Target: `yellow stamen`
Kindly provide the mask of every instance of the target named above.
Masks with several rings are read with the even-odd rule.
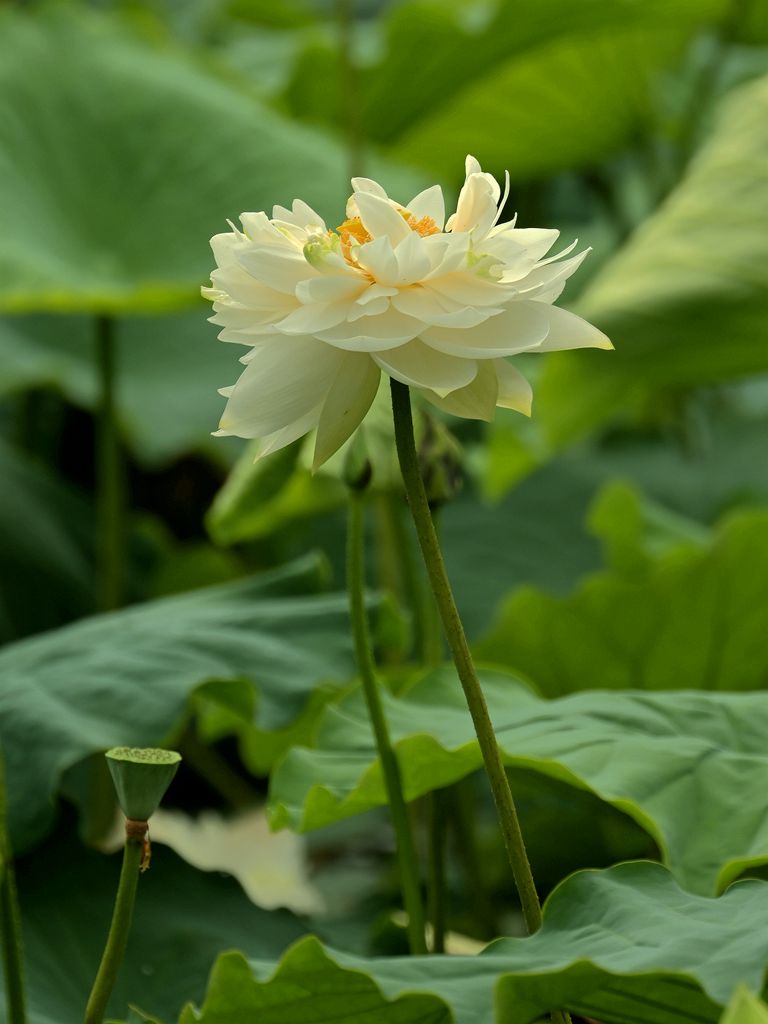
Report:
[[[347,263],[357,268],[362,269],[350,253],[353,242],[360,245],[372,240],[372,237],[363,225],[360,217],[353,217],[348,219],[336,228],[340,238],[342,254]]]
[[[418,220],[408,210],[401,210],[400,212],[412,230],[423,237],[429,236],[440,232],[440,228],[436,224],[433,218],[425,216]]]
[[[335,229],[338,233],[343,257],[348,264],[361,271],[372,279],[371,275],[361,267],[352,254],[352,245],[362,245],[372,240],[372,237],[363,224],[359,215],[347,219]],[[402,208],[398,211],[411,229],[422,237],[440,233],[440,229],[436,224],[433,218],[425,216],[417,220],[411,212]]]

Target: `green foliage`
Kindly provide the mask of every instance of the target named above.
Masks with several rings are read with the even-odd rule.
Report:
[[[768,696],[677,691],[648,694],[637,692],[586,692],[546,702],[509,674],[485,669],[480,675],[505,762],[588,790],[636,820],[657,842],[663,859],[683,885],[701,894],[716,892],[752,864],[768,863],[768,815],[757,811],[766,768]],[[361,694],[357,691],[326,710],[313,749],[291,749],[272,775],[271,798],[273,824],[308,831],[362,812],[385,802],[383,783]],[[481,757],[455,673],[447,667],[427,676],[400,698],[388,698],[385,707],[400,766],[406,798],[411,799],[456,781],[481,767]]]
[[[302,924],[287,912],[268,912],[251,905],[235,881],[193,869],[166,847],[155,844],[151,869],[140,879],[132,936],[110,1005],[113,1016],[125,1017],[130,1003],[167,1021],[175,1020],[186,999],[202,1000],[210,964],[222,949],[235,945],[253,957],[279,956],[285,946],[303,934]],[[107,856],[84,849],[60,831],[44,846],[22,862],[19,872],[32,1024],[80,1024],[87,994],[97,966],[110,918],[121,855]]]
[[[225,954],[218,960],[200,1016],[190,1006],[181,1017],[182,1024],[217,1024],[258,1014],[259,1021],[283,1021],[292,1010],[303,1023],[342,1018],[351,1022],[454,1021],[458,1024],[530,1024],[555,1005],[617,1024],[677,1024],[683,1016],[703,1022],[715,1022],[737,983],[746,981],[754,991],[760,989],[768,945],[747,935],[751,920],[759,932],[768,890],[758,882],[739,883],[717,901],[691,895],[680,889],[662,867],[645,863],[620,865],[603,872],[581,872],[566,880],[547,901],[543,930],[528,939],[499,939],[477,957],[412,957],[369,960],[325,951],[315,938],[304,939],[287,953],[277,968],[258,962],[250,968],[241,954]]]
[[[768,1006],[758,998],[745,986],[741,985],[736,990],[721,1019],[719,1024],[768,1024]]]
[[[768,173],[768,76],[749,84],[725,100],[714,131],[676,189],[592,283],[578,304],[578,312],[600,326],[613,340],[616,350],[598,364],[588,354],[561,353],[550,359],[539,387],[537,410],[552,441],[562,444],[596,427],[641,400],[652,403],[660,390],[688,388],[768,370],[763,331],[768,304],[768,204],[756,200]]]
[[[452,1020],[450,1010],[439,997],[430,994],[401,996],[388,1000],[372,977],[360,970],[349,970],[335,963],[315,938],[308,938],[290,950],[270,980],[264,983],[255,980],[247,961],[240,953],[223,954],[214,968],[205,1002],[199,1015],[192,1007],[186,1007],[179,1024],[226,1024],[236,1017],[257,1019],[264,1024],[277,1024],[286,1020],[286,1015],[300,1006],[298,1020],[311,1024],[340,1019],[383,1024],[447,1024]]]
[[[621,149],[652,117],[652,75],[678,55],[686,36],[670,18],[658,17],[639,27],[556,36],[520,52],[512,59],[494,61],[447,103],[444,95],[426,116],[414,121],[396,141],[398,155],[434,171],[460,166],[464,150],[482,154],[490,166],[507,168],[515,181],[537,178],[568,168],[590,166]],[[527,4],[529,14],[536,5],[536,19],[547,5],[553,25],[558,23],[566,4]],[[508,18],[514,17],[519,25],[519,5],[506,4]],[[526,146],[509,148],[509,139],[526,138]],[[599,80],[593,73],[593,60],[602,67]],[[448,66],[443,73],[457,79]],[[499,30],[496,24],[490,25],[489,34]]]
[[[611,511],[612,567],[586,577],[573,594],[560,598],[529,586],[510,595],[491,631],[477,647],[481,658],[519,670],[550,697],[590,688],[663,690],[678,688],[737,691],[763,689],[768,668],[765,640],[768,624],[768,512],[737,512],[726,518],[706,546],[697,541],[673,545],[654,559],[637,546],[630,517],[619,518],[615,506]]]
[[[147,47],[117,25],[56,12],[32,17],[5,10],[0,27],[0,165],[5,186],[0,192],[0,218],[4,225],[0,259],[0,308],[10,311],[137,313],[167,311],[195,304],[212,266],[207,240],[243,210],[267,207],[300,194],[323,209],[339,202],[344,176],[341,152],[333,144],[259,106],[255,100],[173,49]]]
[[[6,755],[9,784],[9,814],[16,847],[20,849],[41,838],[54,812],[50,802],[63,772],[86,756],[114,745],[136,746],[162,742],[184,719],[192,692],[205,682],[240,680],[240,703],[252,709],[250,718],[240,724],[253,729],[252,743],[261,731],[290,734],[289,728],[319,704],[318,683],[344,680],[354,674],[345,596],[315,594],[320,570],[316,560],[309,558],[286,569],[96,617],[5,647],[0,656],[3,685],[0,701],[0,740]],[[229,705],[231,684],[221,687],[220,699]],[[209,699],[220,692],[211,684],[204,692]]]
[[[768,882],[732,880],[768,864],[767,757],[768,512],[765,474],[767,285],[768,31],[765,2],[717,0],[427,0],[333,4],[323,0],[71,0],[63,5],[17,5],[0,12],[0,403],[0,633],[1,731],[24,916],[31,1024],[75,1024],[81,1017],[110,916],[118,864],[77,842],[104,833],[115,811],[111,788],[98,797],[107,746],[179,745],[187,763],[167,797],[194,813],[211,803],[251,801],[268,773],[273,823],[311,831],[309,868],[332,916],[307,923],[253,906],[231,880],[193,870],[158,842],[110,1013],[128,1022],[348,1024],[532,1024],[558,1005],[605,1024],[763,1024]],[[596,248],[573,306],[614,338],[614,354],[560,353],[519,363],[535,387],[533,421],[503,413],[492,427],[459,426],[467,486],[439,515],[447,563],[469,634],[487,661],[482,680],[516,793],[540,892],[552,891],[538,935],[497,940],[478,956],[389,957],[403,940],[384,789],[353,662],[345,595],[321,592],[343,551],[344,453],[313,477],[301,442],[255,464],[253,447],[210,439],[243,350],[216,342],[198,294],[213,264],[207,240],[240,213],[302,197],[338,224],[352,162],[403,200],[433,181],[456,186],[467,150],[497,173],[508,167],[521,225],[554,226]],[[372,472],[367,580],[384,591],[392,628],[375,630],[387,713],[419,839],[425,839],[428,794],[474,775],[481,759],[455,673],[408,662],[401,632],[412,621],[415,653],[434,660],[433,628],[402,499],[386,399],[365,421]],[[102,401],[94,361],[94,316],[115,317],[117,419],[126,461],[126,573],[130,594],[176,595],[93,617],[93,417]],[[446,914],[452,942],[519,931],[511,881],[481,777],[447,794]],[[572,868],[658,854],[664,865],[636,862],[564,877]],[[318,547],[323,553],[272,571],[262,569]],[[326,927],[344,953],[304,934]],[[378,160],[374,148],[421,171]]]
[[[346,499],[346,489],[341,481],[324,473],[314,476],[299,460],[301,444],[294,444],[277,452],[272,456],[257,462],[258,442],[248,445],[213,502],[207,517],[207,525],[212,537],[220,544],[231,544],[245,540],[258,540],[268,537],[296,520],[303,520],[343,506]]]
[[[484,502],[469,490],[441,512],[441,540],[461,613],[470,636],[479,637],[486,632],[499,603],[517,581],[527,580],[558,593],[567,592],[581,575],[599,565],[599,546],[581,525],[594,491],[594,483],[583,476],[578,467],[562,462],[552,461],[525,480],[502,501],[495,503]]]
[[[674,56],[698,26],[716,21],[726,9],[723,0],[623,3],[583,0],[576,6],[564,0],[504,0],[485,11],[470,3],[449,4],[425,0],[394,6],[384,26],[383,55],[360,73],[361,119],[368,137],[395,147],[400,155],[441,174],[455,176],[467,151],[478,153],[494,168],[508,167],[514,182],[569,167],[594,164],[626,143],[650,118],[652,107],[652,76]],[[286,92],[294,114],[325,122],[342,120],[344,105],[336,93],[315,88],[320,77],[334,79],[334,54],[314,43],[308,47]]]

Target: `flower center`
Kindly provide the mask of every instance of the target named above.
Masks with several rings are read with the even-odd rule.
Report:
[[[400,211],[411,229],[421,236],[424,237],[440,233],[440,229],[436,224],[433,218],[425,216],[417,220],[414,215],[407,211]]]
[[[336,228],[340,238],[342,254],[347,263],[356,268],[362,269],[351,254],[351,248],[353,244],[361,245],[372,240],[372,237],[362,223],[361,218],[357,216],[346,220]]]
[[[372,237],[363,224],[359,215],[347,219],[336,228],[340,241],[342,254],[346,262],[357,269],[363,269],[352,255],[352,245],[361,245],[372,240]],[[417,220],[407,209],[400,209],[399,211],[411,230],[424,237],[440,233],[440,229],[436,224],[433,218],[425,216]]]

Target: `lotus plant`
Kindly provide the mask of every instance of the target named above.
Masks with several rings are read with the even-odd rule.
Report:
[[[531,415],[532,388],[509,357],[584,347],[611,349],[610,339],[590,323],[554,304],[590,250],[573,253],[576,243],[550,257],[558,230],[524,228],[500,220],[509,194],[509,175],[504,188],[470,155],[456,209],[447,219],[442,189],[436,184],[401,205],[373,180],[355,177],[341,222],[333,229],[301,199],[266,212],[242,213],[238,226],[210,240],[217,266],[203,295],[212,301],[221,340],[248,346],[239,380],[220,392],[227,398],[218,434],[260,439],[260,458],[315,430],[313,468],[321,467],[357,430],[372,405],[384,374],[390,381],[396,445],[402,478],[435,600],[479,742],[528,930],[541,927],[541,909],[505,768],[445,568],[421,472],[414,437],[410,388],[447,414],[490,421],[499,406]],[[347,576],[357,659],[392,814],[412,952],[424,952],[424,927],[414,846],[398,768],[376,679],[364,608],[362,491],[369,475],[362,473],[363,486],[350,486]]]

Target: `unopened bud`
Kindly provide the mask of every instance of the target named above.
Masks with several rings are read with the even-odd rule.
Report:
[[[447,426],[422,410],[422,427],[417,448],[420,466],[430,507],[437,508],[454,499],[463,486],[463,454],[460,444]]]
[[[363,431],[361,427],[355,433],[346,453],[343,470],[344,483],[353,491],[363,491],[367,489],[372,479],[373,472]]]

